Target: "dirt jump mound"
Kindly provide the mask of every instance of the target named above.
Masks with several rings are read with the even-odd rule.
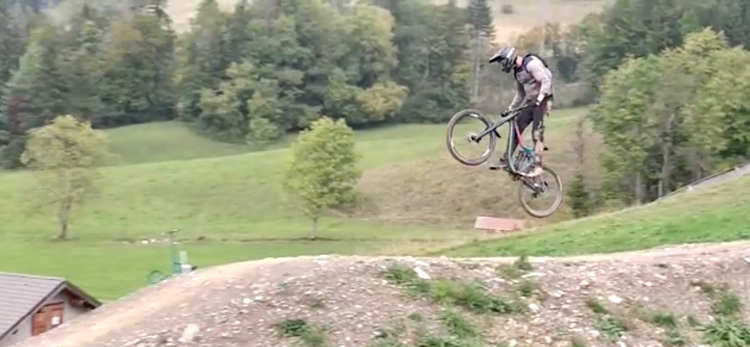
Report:
[[[148,288],[18,346],[126,346],[141,347],[162,346],[241,347],[326,346],[404,347],[559,346],[750,346],[750,330],[745,323],[750,316],[742,306],[749,299],[750,257],[746,242],[655,250],[650,252],[567,258],[464,259],[392,257],[384,258],[329,256],[274,259],[230,265],[203,270]],[[720,344],[733,338],[736,344]]]

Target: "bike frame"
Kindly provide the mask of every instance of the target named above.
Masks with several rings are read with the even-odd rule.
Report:
[[[483,137],[488,135],[493,132],[499,139],[501,136],[497,129],[498,128],[506,123],[509,123],[508,136],[505,152],[505,156],[508,166],[513,173],[517,173],[517,169],[512,158],[513,153],[510,153],[510,151],[513,139],[516,138],[521,149],[527,154],[532,154],[534,149],[523,145],[520,132],[517,123],[517,118],[522,110],[534,106],[532,103],[527,105],[512,109],[503,113],[507,116],[503,116],[489,127],[475,136],[474,141],[480,141]]]

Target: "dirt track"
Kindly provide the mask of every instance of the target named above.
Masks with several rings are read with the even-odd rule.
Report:
[[[317,256],[313,257],[280,258],[233,264],[203,270],[138,292],[41,336],[30,339],[16,346],[60,347],[107,346],[286,346],[294,343],[278,336],[270,326],[272,322],[294,316],[329,325],[331,346],[368,346],[374,331],[412,313],[429,317],[440,311],[428,302],[409,299],[401,289],[385,282],[377,273],[394,264],[421,268],[434,278],[473,278],[485,281],[492,292],[505,293],[519,281],[502,280],[495,270],[499,264],[512,262],[516,258],[434,258]],[[557,258],[531,258],[539,291],[549,294],[546,299],[526,303],[539,308],[528,316],[514,318],[498,317],[501,329],[486,328],[484,336],[490,340],[514,340],[518,346],[533,345],[566,346],[572,334],[584,334],[596,346],[618,346],[601,340],[589,326],[595,317],[586,312],[584,301],[591,297],[620,297],[630,306],[636,303],[709,320],[710,303],[692,288],[696,280],[726,284],[745,301],[750,298],[750,241],[720,244],[686,245],[637,252]],[[658,330],[643,325],[629,336],[628,346],[659,346]],[[311,310],[306,303],[313,299],[326,301],[325,309]],[[191,339],[185,328],[192,324],[199,337],[192,341],[180,342],[180,337]],[[435,320],[427,319],[426,329],[438,330]],[[565,323],[552,328],[550,322]]]

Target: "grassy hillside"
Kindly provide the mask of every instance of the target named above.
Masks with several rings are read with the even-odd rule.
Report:
[[[503,174],[490,173],[485,166],[469,168],[459,165],[448,156],[444,147],[445,125],[407,125],[357,132],[355,136],[363,155],[364,175],[359,187],[369,198],[366,205],[356,217],[382,221],[413,222],[462,226],[472,222],[477,213],[508,217],[524,215],[515,200],[516,185]],[[178,196],[192,195],[178,200],[190,200],[212,190],[217,181],[223,182],[227,195],[222,194],[217,203],[231,202],[235,204],[247,199],[258,199],[271,209],[259,205],[248,210],[246,206],[240,207],[246,217],[262,216],[273,219],[287,217],[282,213],[278,177],[288,154],[283,148],[292,141],[291,137],[275,145],[276,149],[220,159],[187,163],[166,163],[114,169],[108,181],[125,182],[140,176],[148,180],[145,197],[154,189],[165,190],[164,181],[171,182],[167,177],[178,176],[180,180],[192,182],[192,187],[176,188]],[[217,143],[195,134],[180,123],[167,122],[126,127],[108,131],[114,152],[120,157],[120,162],[128,164],[227,156],[251,151],[247,146]],[[565,178],[569,178],[574,170],[571,139],[577,115],[583,114],[583,109],[557,110],[550,119],[546,135],[550,149],[546,161]],[[151,203],[137,204],[148,209],[159,218],[174,213],[152,208]],[[589,156],[594,162],[596,139],[589,139]],[[227,218],[240,224],[248,222],[239,215]],[[125,193],[116,191],[121,184],[116,184],[112,197]],[[194,208],[204,212],[214,207],[202,206]],[[498,150],[504,150],[504,138],[498,142]],[[228,212],[222,207],[220,216]],[[157,178],[163,170],[164,178]],[[597,176],[592,167],[592,178]],[[566,217],[563,211],[557,217]],[[437,199],[446,196],[452,199]],[[123,201],[129,206],[131,201]]]
[[[519,34],[535,26],[542,25],[547,22],[557,22],[565,24],[577,23],[588,14],[600,11],[609,0],[537,0],[533,1],[511,0],[489,0],[493,10],[497,41],[503,41],[515,38]],[[187,30],[195,10],[201,0],[182,0],[169,2],[168,11],[174,22],[174,26],[178,31]],[[220,7],[227,11],[231,11],[236,1],[232,0],[218,0]],[[506,14],[501,11],[502,5],[511,5],[514,12]],[[469,0],[458,0],[459,6],[466,6]],[[431,0],[437,4],[445,4],[448,0]]]
[[[668,199],[641,207],[584,219],[565,222],[529,231],[523,235],[507,237],[494,240],[474,242],[470,244],[436,253],[455,256],[497,256],[527,254],[532,255],[567,255],[635,250],[654,247],[667,244],[730,241],[750,238],[750,220],[746,215],[750,200],[750,177],[745,177],[701,191],[680,194]]]
[[[167,121],[127,126],[101,131],[108,137],[110,144],[110,149],[117,157],[115,164],[133,164],[188,160],[203,158],[219,157],[261,151],[260,149],[241,144],[234,144],[219,142],[193,132],[186,124],[178,121]],[[445,130],[444,125],[399,125],[388,127],[381,127],[370,130],[360,130],[355,133],[356,141],[361,142],[400,140],[421,137],[444,136],[440,132]],[[293,135],[262,149],[267,150],[282,149],[288,147],[294,139]],[[567,114],[580,113],[576,111],[562,111],[562,118]]]
[[[378,219],[419,221],[431,224],[469,225],[477,215],[518,218],[525,216],[516,199],[518,184],[510,180],[505,173],[488,172],[487,166],[469,167],[458,165],[446,154],[426,156],[378,167],[367,171],[361,181],[361,186],[373,204],[368,212]],[[573,116],[584,112],[577,110],[556,111],[547,121],[545,136],[549,150],[545,155],[545,163],[556,170],[566,182],[571,179],[576,168],[572,144],[577,118]],[[595,164],[599,150],[598,139],[589,131],[586,140],[588,164]],[[526,218],[530,225],[548,223],[570,218],[565,206],[555,216],[545,219]],[[587,170],[589,180],[595,180],[598,176],[598,166],[592,165]],[[498,141],[497,150],[504,151],[506,142],[504,127],[501,132],[503,137]],[[442,143],[435,143],[435,151],[446,152]],[[433,141],[445,135],[436,133]],[[526,144],[530,143],[529,130],[526,136]]]
[[[192,132],[183,122],[157,122],[116,128],[104,131],[110,141],[111,151],[119,156],[114,163],[121,164],[130,164],[176,160],[186,160],[200,158],[225,156],[249,152],[252,150],[248,146],[231,144],[218,142]]]
[[[455,245],[464,245],[435,253],[462,256],[478,256],[532,254],[575,254],[636,249],[670,243],[740,239],[750,237],[750,226],[743,213],[749,203],[750,177],[700,192],[680,195],[651,206],[539,228],[528,234],[484,242],[465,243],[483,237],[471,229],[471,220],[478,214],[521,216],[508,178],[481,167],[465,169],[447,155],[443,142],[444,125],[409,125],[356,133],[358,151],[363,155],[362,167],[366,170],[359,188],[368,198],[369,205],[355,216],[327,217],[322,224],[322,241],[312,242],[299,239],[308,235],[309,223],[283,204],[279,178],[290,152],[286,148],[247,153],[244,147],[210,143],[172,122],[131,127],[110,131],[113,145],[126,162],[136,164],[107,167],[101,196],[88,202],[83,213],[75,214],[71,233],[75,240],[62,243],[48,241],[56,232],[55,211],[50,205],[30,215],[30,207],[39,200],[28,190],[36,182],[30,173],[0,173],[0,208],[3,212],[0,249],[0,270],[64,276],[105,300],[114,299],[146,284],[146,274],[153,269],[169,270],[169,254],[165,244],[143,243],[143,239],[159,239],[159,233],[179,227],[180,248],[188,251],[192,263],[202,267],[257,258],[311,254],[418,254]],[[557,110],[548,121],[548,163],[569,179],[574,169],[570,142],[576,117],[585,109]],[[596,155],[598,139],[589,138],[589,156]],[[564,209],[556,217],[541,222],[550,223],[566,214]],[[163,142],[159,133],[169,134],[170,141]],[[134,150],[134,145],[159,151]],[[594,168],[586,171],[596,179]]]
[[[163,162],[147,163],[106,168],[102,195],[91,203],[74,224],[74,233],[83,237],[112,238],[101,233],[102,227],[134,237],[145,237],[157,230],[182,227],[193,236],[208,236],[228,238],[273,237],[281,233],[287,237],[304,236],[307,231],[307,223],[283,205],[280,180],[284,165],[290,154],[286,148],[228,156],[224,155],[242,151],[242,147],[213,143],[188,131],[162,131],[179,128],[177,124],[158,123],[120,129],[110,132],[112,146],[126,163],[149,162],[154,156]],[[509,181],[505,176],[489,171],[484,167],[466,168],[449,158],[444,145],[445,125],[434,125],[407,125],[356,133],[357,150],[363,155],[361,165],[365,172],[360,188],[370,200],[366,216],[381,221],[413,222],[434,221],[433,214],[440,217],[439,221],[470,220],[481,211],[505,214],[516,205]],[[565,177],[572,173],[570,140],[576,116],[584,114],[584,109],[557,110],[549,120],[547,135],[549,145],[548,162]],[[33,177],[26,173],[5,174],[0,187],[0,193],[12,198],[0,203],[0,208],[14,215],[24,213],[28,187],[34,184]],[[30,222],[24,218],[8,223],[24,235],[39,235],[41,230],[54,229],[54,213],[48,212]],[[407,208],[411,213],[409,217],[396,212]],[[177,161],[189,156],[205,158],[186,161]],[[437,195],[451,199],[434,199]],[[170,140],[164,142],[160,133]],[[505,147],[501,140],[498,150]]]
[[[65,243],[52,243],[48,240],[57,233],[54,206],[31,210],[40,200],[28,190],[36,184],[32,173],[0,173],[0,209],[3,213],[0,271],[15,271],[65,276],[104,298],[115,298],[143,285],[148,271],[155,268],[166,270],[169,264],[166,245],[140,244],[142,239],[159,238],[160,232],[179,227],[182,246],[190,252],[191,262],[202,266],[273,256],[330,253],[415,253],[442,245],[464,242],[476,236],[469,221],[482,209],[507,214],[503,206],[515,206],[513,191],[507,191],[507,177],[489,171],[484,167],[465,169],[449,157],[444,146],[445,125],[409,125],[356,133],[357,149],[363,155],[362,168],[366,170],[360,189],[370,197],[371,208],[357,216],[330,217],[323,220],[321,236],[330,240],[312,243],[298,240],[309,235],[309,222],[283,204],[280,179],[284,164],[290,154],[287,148],[241,154],[243,148],[211,143],[174,124],[158,123],[110,131],[113,146],[127,163],[145,162],[104,168],[104,179],[100,196],[89,201],[82,212],[74,215],[71,234],[76,240]],[[572,133],[572,119],[584,109],[556,111],[547,128],[552,149],[549,155],[552,165],[559,165],[562,172],[570,173],[573,166],[565,165],[571,149],[566,140]],[[394,213],[403,205],[411,206],[410,215]],[[206,157],[192,160],[178,160],[197,156]],[[457,176],[467,171],[474,172],[469,176]]]

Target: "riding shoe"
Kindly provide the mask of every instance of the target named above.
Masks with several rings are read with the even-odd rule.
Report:
[[[490,170],[503,170],[507,168],[507,163],[504,157],[500,157],[497,163],[490,166]]]
[[[540,176],[543,172],[543,168],[540,166],[542,165],[534,165],[525,173],[520,173],[524,176],[529,177],[535,177]]]
[[[540,176],[543,172],[541,165],[533,165],[528,171],[524,173],[519,173],[522,175],[528,177],[535,177]],[[490,170],[503,170],[507,168],[507,164],[506,159],[502,157],[498,159],[498,163],[490,166]]]

